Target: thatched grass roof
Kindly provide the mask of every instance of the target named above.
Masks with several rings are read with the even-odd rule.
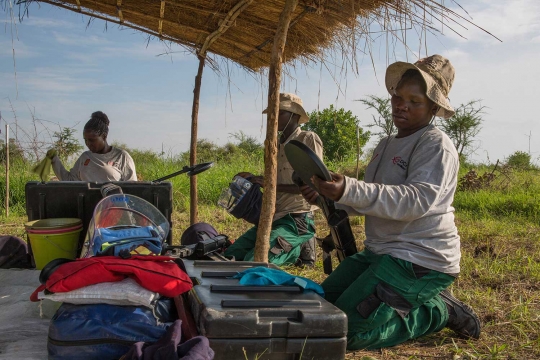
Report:
[[[203,56],[208,52],[220,55],[254,71],[269,64],[273,40],[279,17],[286,0],[19,0],[24,15],[25,6],[32,2],[46,3],[139,30],[164,40],[169,40],[182,45]],[[326,49],[332,47],[346,53],[351,53],[360,38],[368,36],[370,25],[374,20],[394,34],[389,24],[397,22],[402,29],[418,23],[425,29],[442,29],[435,22],[450,24],[460,17],[441,5],[442,0],[300,0],[292,18],[284,55],[285,62],[295,59],[306,60],[319,60]]]

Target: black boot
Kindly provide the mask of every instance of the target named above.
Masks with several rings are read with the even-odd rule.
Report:
[[[301,267],[307,266],[308,267],[314,267],[316,261],[315,242],[315,236],[309,240],[301,244],[301,249],[299,257],[294,265]]]
[[[481,325],[478,317],[474,312],[472,308],[452,296],[448,290],[443,290],[440,295],[447,307],[449,315],[449,318],[446,326],[455,332],[461,337],[478,339],[481,331]]]

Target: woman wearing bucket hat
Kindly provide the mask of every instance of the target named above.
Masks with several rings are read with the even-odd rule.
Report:
[[[285,156],[284,145],[291,140],[296,140],[300,141],[309,147],[322,159],[323,153],[322,142],[317,134],[309,131],[302,131],[300,125],[309,121],[309,117],[303,107],[302,101],[297,95],[290,93],[281,93],[278,120],[278,129],[281,133],[278,145],[277,180],[277,186],[276,207],[270,237],[270,250],[268,256],[269,262],[279,265],[286,264],[310,265],[314,262],[315,230],[312,212],[316,208],[305,201],[300,193],[298,186],[293,183],[292,178],[293,169]],[[256,226],[250,229],[236,240],[225,252],[225,256],[234,256],[236,260],[252,261],[254,257],[254,250],[257,228]],[[237,174],[264,187],[264,180],[262,176],[255,176],[251,173],[244,172]]]
[[[327,298],[348,315],[348,349],[373,349],[391,346],[449,327],[462,337],[479,338],[480,322],[471,308],[451,296],[446,288],[452,284],[460,270],[460,238],[455,225],[452,204],[456,187],[459,164],[457,152],[449,137],[432,124],[434,116],[451,117],[454,111],[447,98],[454,79],[454,68],[447,59],[439,55],[434,55],[413,63],[398,62],[389,66],[386,72],[386,86],[391,98],[393,120],[398,132],[379,143],[367,168],[364,182],[334,173],[332,183],[314,177],[313,182],[321,194],[335,201],[350,214],[365,215],[365,250],[345,259],[322,284]],[[310,203],[319,194],[308,187],[301,187],[302,193]]]

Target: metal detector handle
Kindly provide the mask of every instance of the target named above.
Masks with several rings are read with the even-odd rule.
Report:
[[[208,162],[200,164],[199,164],[189,167],[190,166],[185,166],[179,171],[173,173],[152,181],[152,183],[158,183],[184,173],[187,173],[188,176],[191,176],[196,175],[207,170],[213,166],[213,162]]]
[[[165,254],[169,253],[173,256],[184,258],[188,258],[193,256],[198,259],[203,259],[217,254],[232,244],[226,235],[221,234],[211,238],[200,241],[194,244],[176,246],[170,245],[166,247],[163,253]],[[224,258],[222,260],[229,260]]]
[[[355,238],[351,228],[348,215],[346,211],[341,209],[335,209],[327,220],[336,250],[336,254],[340,262],[344,260],[347,257],[356,254],[358,251],[356,245]]]
[[[121,187],[115,184],[109,183],[105,183],[107,184],[102,185],[100,189],[103,198],[104,198],[110,195],[117,194],[123,194],[123,191]]]

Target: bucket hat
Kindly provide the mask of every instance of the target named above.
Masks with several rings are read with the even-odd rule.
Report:
[[[307,123],[309,121],[309,117],[303,107],[303,103],[300,97],[294,94],[290,93],[280,93],[279,103],[280,101],[279,109],[282,110],[288,111],[292,113],[300,115],[299,124]],[[268,111],[267,107],[263,112],[265,115]]]
[[[410,69],[418,70],[425,81],[427,89],[426,96],[434,102],[440,107],[436,115],[440,117],[449,118],[455,114],[454,108],[449,104],[448,96],[454,80],[455,74],[455,70],[449,60],[440,55],[433,55],[419,60],[413,64],[405,62],[396,62],[387,67],[385,81],[388,92],[392,95],[404,73]]]

